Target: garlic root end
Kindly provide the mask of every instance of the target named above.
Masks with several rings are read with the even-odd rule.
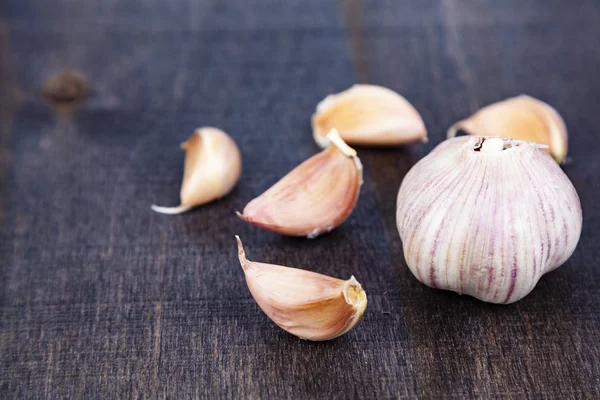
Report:
[[[345,282],[343,290],[344,297],[347,303],[356,306],[358,306],[367,300],[366,292],[362,288],[360,284],[353,275],[351,278]]]

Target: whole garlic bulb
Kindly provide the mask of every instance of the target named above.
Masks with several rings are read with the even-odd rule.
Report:
[[[449,139],[442,143],[410,170],[402,182],[397,199],[397,224],[408,266],[417,279],[430,287],[451,290],[493,303],[510,303],[520,300],[532,290],[542,275],[560,266],[571,256],[578,242],[582,227],[582,216],[579,198],[569,179],[555,162],[535,144],[506,138],[465,136]]]

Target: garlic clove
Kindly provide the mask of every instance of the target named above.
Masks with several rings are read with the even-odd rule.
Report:
[[[390,89],[374,85],[358,84],[338,94],[329,95],[317,105],[316,111],[312,117],[313,136],[316,142],[322,147],[326,147],[328,140],[326,136],[331,129],[337,129],[343,140],[350,144],[357,145],[372,145],[379,146],[400,145],[420,141],[427,142],[427,134],[425,125],[419,113],[406,99]]]
[[[406,263],[415,277],[428,286],[470,295],[487,302],[504,304],[516,302],[524,297],[535,287],[541,276],[563,264],[572,254],[578,243],[582,227],[582,217],[580,201],[575,188],[555,161],[535,144],[509,138],[462,136],[444,141],[429,154],[412,167],[403,180],[397,198],[397,226],[403,246]]]
[[[509,137],[548,146],[547,152],[559,163],[564,163],[567,153],[567,145],[568,135],[565,123],[557,111],[549,105],[532,97],[525,95],[519,95],[484,107],[468,118],[453,125],[448,131],[448,138],[455,136],[458,130],[463,130],[470,134],[475,135]]]
[[[363,315],[367,306],[367,296],[360,284],[353,276],[347,281],[304,270],[271,264],[247,261],[240,237],[236,235],[239,259],[245,274],[248,287],[257,304],[273,322],[286,331],[303,339],[318,341],[328,340],[341,336],[353,328]]]
[[[174,207],[163,207],[152,205],[154,211],[165,214],[177,214],[187,211],[192,208],[223,197],[231,191],[239,179],[241,172],[241,154],[236,144],[231,137],[221,130],[211,127],[197,128],[188,140],[181,145],[182,149],[186,152],[184,166],[184,174],[180,194],[181,205]]]
[[[238,213],[239,218],[264,229],[280,234],[313,238],[332,230],[346,220],[354,209],[362,182],[362,166],[355,150],[346,145],[334,129],[328,136],[331,143],[326,149],[305,161],[285,176],[264,193],[247,204],[242,213]]]

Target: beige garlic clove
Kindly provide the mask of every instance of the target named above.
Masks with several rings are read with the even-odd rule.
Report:
[[[305,161],[285,176],[264,193],[247,204],[242,213],[238,213],[239,217],[246,221],[264,229],[281,234],[295,236],[306,236],[311,239],[332,230],[346,220],[353,210],[357,201],[362,181],[362,165],[354,150],[346,145],[334,129],[328,136],[331,143],[325,150]]]
[[[463,136],[446,140],[420,161],[407,173],[401,185],[397,200],[397,224],[408,266],[417,279],[431,287],[450,290],[493,303],[512,303],[525,297],[535,286],[542,275],[559,267],[570,257],[577,245],[582,230],[582,215],[579,197],[569,179],[554,160],[535,144],[507,138]]]
[[[454,137],[459,129],[473,135],[508,137],[548,146],[547,150],[557,162],[564,163],[567,153],[567,145],[568,135],[565,123],[557,111],[549,105],[532,97],[525,95],[520,95],[484,107],[468,118],[453,125],[448,132],[448,137]]]
[[[427,142],[427,134],[425,125],[419,113],[406,99],[390,89],[374,85],[358,84],[338,94],[329,95],[317,105],[316,111],[312,118],[313,136],[318,145],[325,147],[328,142],[326,135],[332,129],[337,129],[343,140],[352,145],[363,145],[386,146],[400,145],[420,141]]]
[[[271,264],[247,261],[240,237],[236,236],[238,247],[238,256],[246,277],[248,287],[257,304],[273,322],[286,331],[303,339],[318,341],[328,340],[341,336],[353,328],[363,315],[367,306],[367,296],[359,283],[353,276],[347,281],[304,270]]]
[[[188,140],[181,145],[182,149],[186,151],[184,166],[184,175],[180,193],[181,204],[176,207],[163,207],[152,205],[152,209],[157,212],[167,214],[177,214],[187,211],[192,208],[223,197],[231,191],[239,179],[241,172],[241,154],[236,144],[231,137],[221,130],[210,127],[204,127],[196,130]]]

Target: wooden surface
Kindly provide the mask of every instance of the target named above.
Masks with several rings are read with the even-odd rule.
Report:
[[[157,0],[5,0],[0,6],[0,397],[5,398],[466,398],[600,398],[600,204],[599,125],[600,5],[597,1],[521,0],[380,0],[331,2],[322,0],[209,1]],[[468,297],[430,289],[415,280],[405,264],[394,218],[396,192],[407,170],[443,139],[448,126],[486,104],[524,92],[553,104],[563,115],[570,131],[570,164],[563,168],[581,196],[585,224],[579,246],[567,264],[543,278],[527,298],[511,306],[489,305]],[[308,120],[318,101],[357,82],[383,84],[405,95],[422,114],[430,134],[430,143],[389,150],[359,149],[366,178],[357,207],[348,221],[332,233],[313,241],[281,237],[256,229],[233,215],[290,169],[317,151]],[[355,274],[369,294],[369,306],[363,320],[348,335],[327,343],[304,342],[280,330],[263,315],[249,294],[236,255],[234,233],[243,237],[249,259],[300,267],[344,278]],[[150,204],[177,205],[183,160],[178,145],[199,125],[215,125],[230,133],[242,149],[245,171],[236,189],[227,198],[178,217],[152,213]],[[49,80],[60,71],[72,71],[66,87]]]

